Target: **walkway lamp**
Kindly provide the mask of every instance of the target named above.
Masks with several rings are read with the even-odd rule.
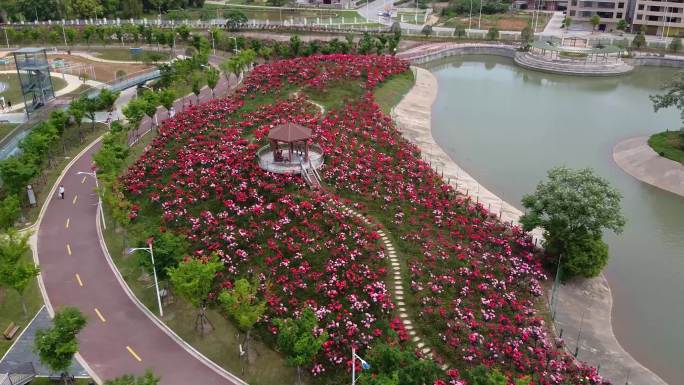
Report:
[[[163,312],[160,293],[159,288],[153,251],[153,242],[151,238],[148,242],[148,247],[143,247],[131,248],[127,249],[127,254],[131,254],[137,251],[141,250],[145,251],[149,253],[151,258],[153,274],[155,285],[158,305],[160,317],[163,317]]]
[[[229,38],[233,39],[235,42],[235,46],[234,51],[236,55],[238,52],[237,39],[236,37],[229,36]]]
[[[102,201],[99,189],[99,186],[96,169],[91,172],[82,172],[84,171],[77,172],[77,175],[84,175],[94,177],[98,198],[98,214],[101,218],[103,226],[103,227],[106,231],[106,225],[105,218],[103,212],[102,205]]]
[[[352,347],[352,385],[355,385],[358,378],[357,379],[356,370],[356,361],[358,360],[361,364],[362,369],[366,370],[370,369],[370,364],[364,360],[357,354],[356,355],[355,349],[356,348]]]

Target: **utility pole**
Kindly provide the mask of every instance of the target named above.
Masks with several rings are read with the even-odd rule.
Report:
[[[483,0],[480,0],[480,8],[478,22],[478,29],[481,29],[481,20],[482,12]]]
[[[3,28],[6,40],[7,48],[10,48],[10,46],[7,33],[7,27],[5,27]]]
[[[473,3],[472,5],[472,0],[470,0],[470,5],[469,20],[469,24],[468,28],[469,30],[471,29],[472,21],[472,9]]]
[[[64,23],[65,25],[65,21],[63,18],[62,23],[62,28],[64,43],[68,50],[68,45],[65,32]]]

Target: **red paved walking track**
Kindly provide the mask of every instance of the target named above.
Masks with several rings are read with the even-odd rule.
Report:
[[[92,155],[100,147],[98,142],[74,163],[67,171],[62,181],[67,194],[64,201],[51,196],[38,231],[38,255],[46,292],[53,307],[68,306],[78,307],[88,318],[88,325],[79,335],[81,355],[96,374],[104,381],[128,373],[142,374],[148,367],[161,377],[161,383],[170,385],[205,384],[234,384],[197,359],[166,334],[139,309],[123,290],[109,265],[101,248],[96,228],[97,196],[94,191],[94,178],[77,175],[78,171],[91,171]],[[96,312],[96,307],[104,318],[104,323]],[[83,286],[79,284],[76,274],[80,276]],[[72,249],[70,256],[67,245]]]

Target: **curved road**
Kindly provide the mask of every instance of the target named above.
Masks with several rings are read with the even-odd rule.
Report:
[[[80,353],[98,380],[106,380],[128,373],[142,374],[148,368],[161,378],[161,383],[169,385],[206,384],[244,384],[240,380],[226,372],[211,367],[172,338],[152,321],[128,296],[108,262],[102,249],[96,226],[97,196],[94,191],[94,179],[76,174],[80,171],[91,171],[92,155],[100,146],[99,140],[73,162],[59,182],[65,186],[66,196],[64,200],[59,199],[54,192],[38,224],[37,239],[37,250],[46,296],[46,302],[54,308],[62,306],[76,306],[89,318],[88,326],[79,334]],[[226,82],[222,79],[216,94],[226,93]],[[206,88],[201,95],[201,101],[209,100],[210,94]],[[141,130],[149,129],[150,122],[148,118],[141,124]],[[181,111],[183,103],[179,100],[176,104],[177,111]]]

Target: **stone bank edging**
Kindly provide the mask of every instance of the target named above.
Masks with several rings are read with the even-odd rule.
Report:
[[[459,192],[469,196],[475,201],[483,204],[489,211],[499,215],[500,220],[518,225],[518,219],[523,213],[481,185],[454,162],[434,140],[431,127],[431,114],[432,106],[437,96],[437,80],[427,69],[412,67],[415,74],[415,85],[392,111],[393,118],[398,129],[407,140],[419,147],[425,160],[429,157],[430,164]],[[607,280],[601,275],[596,278],[580,280],[568,284],[559,296],[559,302],[571,308],[573,304],[580,308],[586,308],[585,297],[590,296],[597,304],[595,308],[590,308],[591,315],[601,321],[593,324],[591,330],[584,332],[591,337],[584,338],[582,342],[589,341],[592,347],[584,343],[580,344],[580,355],[584,357],[596,357],[607,358],[597,354],[597,350],[593,345],[598,345],[602,348],[599,353],[608,355],[609,362],[604,363],[601,373],[617,382],[629,375],[629,383],[635,385],[667,385],[661,378],[637,361],[621,346],[612,329],[612,295]],[[565,323],[569,333],[577,334],[577,326],[581,325],[580,311],[570,312]],[[540,241],[542,237],[541,229],[536,229],[531,233],[535,240]]]
[[[649,137],[645,136],[625,139],[614,146],[612,155],[615,162],[623,171],[640,181],[669,192],[684,197],[684,166],[680,163],[660,156],[656,151],[652,149],[648,143]]]

